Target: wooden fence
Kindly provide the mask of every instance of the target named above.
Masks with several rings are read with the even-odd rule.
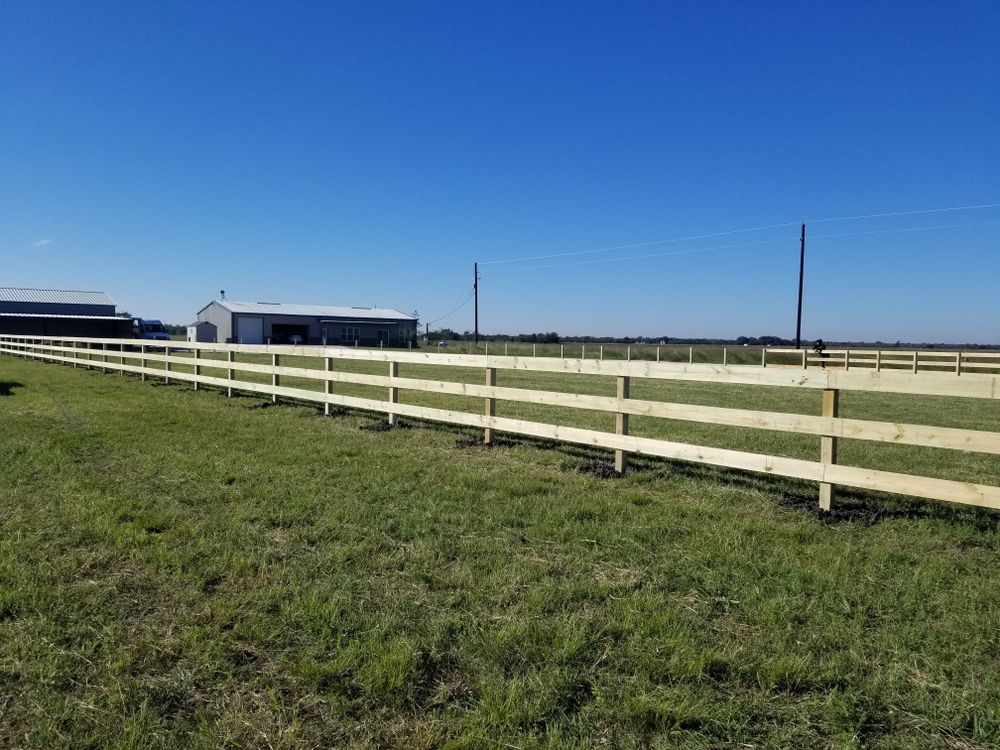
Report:
[[[1000,352],[978,351],[835,349],[826,349],[820,354],[807,347],[800,349],[767,347],[762,350],[761,366],[794,366],[806,369],[811,367],[845,369],[871,369],[877,372],[885,370],[906,371],[916,374],[921,372],[961,374],[1000,374]]]
[[[1000,376],[977,373],[947,374],[871,368],[795,368],[662,362],[521,357],[304,346],[175,343],[153,346],[149,342],[114,339],[63,339],[0,335],[0,353],[65,364],[193,383],[223,388],[231,395],[238,390],[324,404],[385,413],[391,423],[402,416],[484,429],[484,441],[493,441],[494,432],[504,432],[614,450],[616,470],[624,472],[629,452],[818,482],[820,507],[829,511],[836,485],[1000,509],[1000,487],[837,464],[837,442],[841,438],[1000,455],[1000,432],[840,418],[838,412],[840,390],[1000,400]],[[664,380],[763,386],[820,391],[822,416],[717,407],[630,398],[632,379]],[[628,434],[630,415],[820,436],[820,454],[816,461],[696,445]],[[615,377],[616,394],[605,396],[497,386],[497,370]],[[605,412],[615,416],[615,432],[611,432],[496,416],[497,400]],[[483,398],[481,413],[399,403],[399,390]],[[483,373],[482,384],[399,376],[399,364],[474,369]],[[385,388],[386,399],[363,398],[335,393],[337,382]],[[345,361],[379,363],[387,368],[384,375],[339,371],[335,364]],[[322,391],[281,385],[282,376],[322,381]],[[282,357],[313,357],[322,360],[323,368],[283,365]],[[255,382],[238,378],[242,372],[268,376],[271,382]],[[271,362],[239,361],[238,356],[269,357]],[[204,357],[208,352],[225,359]]]

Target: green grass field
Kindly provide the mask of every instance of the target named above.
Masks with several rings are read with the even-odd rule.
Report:
[[[608,454],[509,438],[490,450],[479,446],[475,432],[412,422],[385,432],[380,417],[339,410],[329,419],[314,408],[222,393],[4,357],[0,359],[0,747],[61,748],[786,748],[986,748],[1000,745],[1000,514],[865,493],[842,493],[830,519],[815,514],[815,485],[637,457],[626,478],[601,478]],[[842,462],[1000,485],[1000,460],[994,457],[844,441]],[[844,393],[843,415],[1000,430],[998,403]],[[681,383],[634,383],[633,396],[818,414],[819,394]],[[636,418],[632,432],[808,458],[818,457],[818,439]],[[500,372],[500,384],[611,393],[611,379]],[[500,403],[497,413],[610,429],[610,415]],[[481,401],[403,392],[403,401],[481,409]],[[401,366],[402,376],[446,377],[443,369]],[[384,398],[384,389],[337,386],[342,392]],[[284,378],[283,384],[320,390],[321,383]],[[382,373],[384,365],[357,363],[352,369]],[[457,373],[480,383],[480,370]]]

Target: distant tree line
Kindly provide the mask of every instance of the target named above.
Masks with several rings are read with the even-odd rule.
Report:
[[[795,340],[773,335],[755,336],[739,336],[735,338],[710,338],[663,336],[563,336],[555,332],[511,334],[479,334],[480,341],[538,343],[556,344],[561,343],[652,344],[740,346],[794,347]],[[879,348],[930,349],[937,348],[971,350],[982,349],[996,349],[997,345],[963,343],[919,342],[884,342],[880,340],[873,342],[824,340],[827,348],[875,347]],[[428,340],[473,341],[474,333],[470,331],[458,332],[448,327],[430,331],[427,335]],[[814,339],[802,339],[802,346],[812,346]]]

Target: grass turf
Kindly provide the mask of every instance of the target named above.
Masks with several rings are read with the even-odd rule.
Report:
[[[3,357],[0,394],[0,746],[60,748],[369,747],[483,748],[658,747],[992,747],[1000,742],[998,514],[858,493],[845,495],[834,524],[816,518],[814,486],[641,458],[625,479],[596,478],[605,454],[512,439],[491,450],[474,447],[476,433],[429,425],[388,431],[367,430],[376,417],[339,411],[331,420],[304,406],[262,407],[268,402]],[[931,400],[929,422],[995,426],[996,409]],[[888,397],[864,397],[857,409],[890,412]],[[923,457],[894,445],[889,463]],[[982,458],[978,474],[996,477],[997,461]],[[712,392],[690,391],[690,401],[713,400]]]

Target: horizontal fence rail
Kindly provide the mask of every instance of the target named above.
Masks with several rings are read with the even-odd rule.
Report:
[[[986,374],[1000,374],[1000,352],[982,351],[901,350],[843,349],[825,349],[821,352],[806,348],[801,349],[765,347],[762,351],[762,366],[790,366],[805,369],[811,367],[849,369],[855,368],[872,369],[877,372],[885,370],[906,371],[913,373],[947,373],[958,375],[971,373]]]
[[[818,482],[820,508],[830,510],[835,485],[1000,509],[1000,487],[837,464],[838,438],[1000,455],[1000,432],[840,418],[837,413],[840,390],[1000,400],[1000,376],[975,372],[951,373],[853,367],[851,353],[841,360],[849,366],[799,369],[771,366],[699,364],[637,360],[565,359],[306,346],[217,344],[106,339],[2,336],[0,354],[185,382],[224,389],[231,395],[239,391],[319,403],[387,414],[391,423],[401,416],[483,429],[485,442],[492,441],[494,432],[504,432],[614,450],[616,469],[625,471],[627,454],[635,453]],[[629,397],[631,379],[669,380],[818,390],[822,395],[822,416],[676,403]],[[629,434],[629,415],[819,436],[820,460],[814,461],[697,445]],[[596,395],[495,385],[497,370],[607,376],[617,383],[615,395]],[[496,401],[561,407],[606,413],[615,417],[615,432],[495,416]],[[478,369],[485,374],[481,384],[399,376],[399,364]],[[398,402],[400,390],[483,399],[480,413]],[[337,383],[386,389],[385,400],[336,393]],[[337,370],[336,363],[349,361],[385,364],[384,375]],[[285,377],[320,382],[322,391],[280,384]],[[283,358],[320,358],[322,367],[281,364]],[[269,383],[240,378],[240,374],[267,376]]]

